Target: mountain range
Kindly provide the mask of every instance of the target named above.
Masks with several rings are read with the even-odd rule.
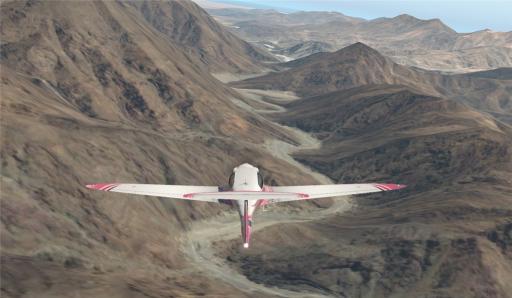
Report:
[[[465,72],[512,66],[512,32],[496,32],[485,30],[469,33],[458,33],[438,19],[422,20],[406,14],[390,18],[381,18],[366,20],[347,16],[337,12],[297,12],[286,14],[271,10],[232,8],[219,8],[208,10],[216,19],[230,27],[231,31],[244,39],[257,44],[266,44],[272,47],[271,52],[280,55],[284,52],[289,59],[299,58],[322,51],[334,51],[360,41],[374,48],[401,64],[446,72]],[[302,50],[300,45],[306,42],[328,44],[323,47],[312,47],[307,51]]]
[[[508,67],[460,74],[446,74],[399,63],[373,44],[355,43],[339,49],[328,42],[303,40],[296,50],[306,55],[309,49],[330,49],[333,53],[318,53],[281,64],[276,58],[286,46],[267,52],[266,42],[244,41],[232,26],[228,29],[191,1],[121,1],[67,2],[26,0],[1,2],[1,172],[0,215],[2,297],[59,297],[82,296],[109,297],[269,297],[296,296],[371,297],[508,297],[512,290],[509,280],[512,275],[512,126],[512,71]],[[96,182],[225,185],[233,167],[246,161],[259,166],[268,185],[371,182],[407,183],[408,189],[394,193],[270,206],[259,214],[251,250],[239,249],[237,211],[227,205],[89,192],[83,185]],[[270,27],[260,34],[270,34],[276,25],[289,26],[292,39],[299,25],[305,30],[326,24],[322,19],[364,27],[370,22],[333,13],[291,14],[243,10],[249,23],[257,12]],[[450,40],[454,33],[435,20],[429,26],[438,28],[419,39],[448,47],[467,47],[463,42]],[[504,37],[483,32],[472,43],[482,45]],[[399,22],[392,30],[415,31]],[[241,11],[223,10],[238,21]],[[382,28],[398,20],[380,19]],[[233,82],[222,82],[220,74],[229,74]]]
[[[312,133],[322,141],[322,148],[314,150],[304,150],[292,155],[300,162],[340,183],[354,183],[358,181],[401,181],[409,186],[405,192],[385,199],[374,197],[356,199],[360,209],[313,224],[291,224],[259,234],[257,250],[246,255],[234,250],[234,244],[219,247],[249,277],[269,285],[277,285],[290,289],[308,289],[324,294],[357,297],[419,296],[478,297],[483,296],[506,297],[510,290],[502,277],[510,274],[509,244],[492,247],[487,244],[495,236],[510,243],[512,229],[510,202],[512,161],[510,157],[512,133],[511,126],[495,118],[496,114],[483,107],[482,86],[503,86],[503,101],[511,100],[509,69],[500,69],[489,72],[450,76],[398,65],[360,42],[330,54],[317,54],[283,64],[285,70],[233,83],[234,87],[294,91],[304,98],[283,105],[286,111],[270,115],[276,121]],[[275,239],[287,239],[286,253]],[[509,120],[510,109],[498,112]],[[491,80],[475,82],[473,78]],[[503,286],[500,291],[495,286],[499,284]],[[311,242],[302,239],[316,239]]]
[[[332,53],[319,53],[282,64],[284,70],[280,72],[270,73],[266,75],[237,82],[232,85],[243,88],[273,89],[294,91],[303,96],[309,96],[321,93],[372,84],[397,84],[404,85],[424,93],[452,98],[470,105],[478,109],[492,114],[505,121],[510,121],[509,116],[512,111],[512,104],[510,94],[510,81],[507,75],[491,77],[493,72],[488,72],[486,76],[475,74],[461,74],[453,75],[441,74],[437,72],[403,66],[382,55],[377,51],[361,43],[357,43]],[[511,72],[512,68],[493,70],[502,74]]]

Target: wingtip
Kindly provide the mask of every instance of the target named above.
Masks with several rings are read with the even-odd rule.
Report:
[[[108,191],[119,185],[120,184],[112,183],[100,183],[96,184],[87,184],[86,186],[87,188],[97,190],[101,190]]]
[[[86,187],[90,189],[97,189],[97,190],[101,189],[102,185],[103,186],[107,184],[87,184]]]
[[[383,191],[389,191],[402,189],[407,187],[406,185],[400,184],[375,184],[375,188],[376,187]]]

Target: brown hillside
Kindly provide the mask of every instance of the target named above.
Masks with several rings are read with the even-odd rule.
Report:
[[[249,73],[261,71],[265,68],[264,63],[277,61],[271,55],[240,39],[228,31],[196,4],[190,1],[133,1],[125,3],[137,8],[143,16],[153,27],[167,36],[175,43],[184,47],[186,51],[194,54],[197,62],[201,61],[213,72],[222,72]]]
[[[322,149],[295,154],[295,158],[341,183],[362,181],[397,182],[409,185],[404,191],[384,196],[357,197],[353,200],[359,206],[350,212],[324,220],[301,224],[294,223],[262,230],[255,235],[256,249],[248,254],[240,254],[232,243],[219,244],[219,251],[251,279],[270,285],[290,289],[311,291],[335,297],[434,297],[507,297],[511,290],[507,280],[511,273],[512,189],[511,128],[452,100],[419,94],[402,86],[380,86],[361,87],[300,100],[287,105],[289,111],[272,116],[283,122],[315,133],[324,140]]]
[[[509,281],[512,275],[511,128],[491,116],[507,117],[510,113],[508,69],[452,76],[401,66],[360,43],[333,54],[321,54],[286,65],[289,70],[232,85],[251,87],[257,81],[263,89],[284,89],[314,96],[298,99],[294,93],[233,89],[211,76],[212,72],[258,71],[266,58],[226,31],[190,1],[135,2],[35,1],[1,1],[0,19],[1,165],[0,220],[1,252],[1,297],[268,297],[324,295],[338,297],[503,297],[512,291]],[[267,184],[291,185],[329,183],[329,177],[340,182],[392,182],[409,184],[405,190],[356,197],[277,204],[258,210],[252,248],[240,248],[238,214],[231,206],[89,191],[83,185],[100,182],[120,182],[201,185],[224,185],[233,167],[245,161],[261,167]],[[301,13],[295,22],[321,20],[318,14]],[[359,23],[336,13],[328,17]],[[316,138],[282,123],[311,132]]]
[[[102,297],[139,297],[143,295],[193,295],[244,296],[241,291],[188,268],[180,246],[182,235],[192,221],[218,214],[227,206],[129,196],[116,196],[87,190],[83,185],[95,182],[119,181],[144,183],[224,185],[233,166],[248,161],[258,164],[272,177],[284,168],[291,174],[274,180],[289,179],[312,183],[313,179],[299,169],[273,157],[263,150],[261,144],[267,138],[289,139],[277,126],[232,104],[230,98],[238,95],[208,74],[208,69],[181,45],[159,32],[128,4],[121,2],[53,2],[15,1],[1,3],[1,93],[2,159],[1,207],[2,297],[38,296],[67,297],[75,295]]]
[[[490,79],[469,74],[453,75],[445,75],[435,72],[399,65],[395,63],[375,50],[361,43],[357,43],[333,53],[321,53],[283,64],[291,68],[286,70],[234,83],[233,86],[241,88],[252,88],[295,91],[304,96],[313,96],[339,90],[343,90],[369,84],[397,84],[407,86],[422,93],[448,97],[468,104],[480,110],[491,113],[504,120],[508,119],[507,115],[512,114],[512,83],[506,76],[502,79],[495,78]]]
[[[350,17],[334,12],[316,12],[312,11],[286,14],[270,10],[230,8],[232,9],[210,9],[209,12],[226,25],[237,35],[255,44],[268,44],[273,46],[267,50],[276,55],[284,55],[294,59],[301,58],[313,53],[327,50],[334,51],[359,41],[376,49],[400,64],[448,72],[467,72],[512,66],[512,32],[497,32],[485,30],[469,33],[458,33],[437,19],[424,20],[405,14],[390,18],[384,17],[371,20],[366,20]],[[290,51],[286,50],[310,42],[319,42],[328,46],[314,47],[307,51]]]

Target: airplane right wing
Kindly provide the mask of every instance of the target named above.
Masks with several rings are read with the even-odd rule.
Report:
[[[299,193],[305,195],[300,198],[285,198],[269,199],[268,203],[277,202],[282,202],[298,200],[332,197],[379,192],[384,191],[398,190],[406,187],[405,185],[395,184],[335,184],[333,185],[317,185],[295,186],[271,186],[273,187],[265,186],[269,189],[267,190],[282,193],[284,192],[289,193]]]

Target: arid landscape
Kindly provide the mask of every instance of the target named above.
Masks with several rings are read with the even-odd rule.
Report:
[[[271,9],[247,9],[236,7],[210,7],[207,11],[233,32],[248,41],[259,45],[275,54],[283,61],[304,57],[319,52],[331,52],[357,42],[362,42],[376,49],[400,64],[447,72],[465,72],[512,66],[512,32],[497,32],[487,29],[466,33],[458,33],[438,19],[423,20],[407,14],[402,14],[392,18],[380,18],[368,20],[348,16],[338,12],[306,11],[284,13]]]
[[[512,297],[512,39],[510,32],[457,33],[438,20],[420,20],[407,15],[368,21],[338,13],[308,12],[287,14],[219,5],[203,8],[191,1],[26,1],[1,1],[0,54],[1,64],[1,297],[501,297]],[[267,185],[388,182],[408,184],[407,188],[396,192],[271,205],[256,212],[253,246],[245,250],[240,247],[238,212],[230,205],[96,192],[83,187],[90,182],[118,182],[225,186],[234,166],[247,161],[261,168]]]

